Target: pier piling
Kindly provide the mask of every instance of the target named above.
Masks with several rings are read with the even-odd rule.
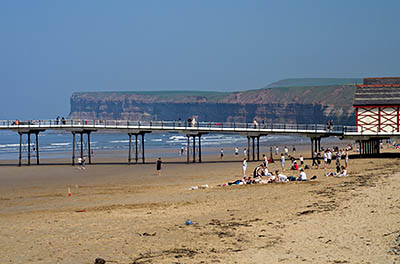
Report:
[[[37,165],[41,164],[40,163],[39,158],[39,145],[38,136],[39,132],[35,132],[36,140],[36,157]]]
[[[22,164],[22,133],[20,132],[18,132],[20,137],[19,150],[19,165],[17,166],[21,166]]]
[[[75,144],[76,146],[75,132],[72,132],[73,137],[72,152],[72,166],[76,165],[75,164]]]

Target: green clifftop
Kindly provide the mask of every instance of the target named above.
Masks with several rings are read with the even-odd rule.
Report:
[[[185,91],[117,92],[85,92],[73,93],[71,100],[71,110],[70,117],[76,117],[92,119],[172,120],[183,119],[194,116],[203,121],[225,121],[250,122],[255,118],[269,122],[302,123],[326,123],[326,119],[334,119],[336,124],[354,124],[354,111],[351,104],[356,86],[342,83],[355,83],[354,79],[307,79],[293,79],[289,81],[285,80],[268,85],[291,84],[290,88],[286,86],[238,92]],[[305,83],[311,83],[314,85],[300,86]]]

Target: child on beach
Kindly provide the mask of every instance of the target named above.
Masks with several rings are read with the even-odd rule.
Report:
[[[245,157],[242,164],[242,172],[243,176],[246,176],[247,164],[247,160]]]

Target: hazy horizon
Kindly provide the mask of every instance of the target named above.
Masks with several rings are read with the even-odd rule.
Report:
[[[0,44],[0,81],[2,96],[0,111],[0,119],[52,118],[69,114],[69,101],[73,92],[115,91],[154,91],[158,90],[213,91],[229,92],[262,88],[273,82],[290,78],[351,78],[400,76],[400,56],[398,49],[400,37],[397,33],[397,11],[400,6],[398,1],[385,1],[383,5],[377,1],[294,1],[147,1],[143,2],[129,1],[70,1],[66,2],[44,1],[6,1],[0,2],[0,33],[2,37]]]

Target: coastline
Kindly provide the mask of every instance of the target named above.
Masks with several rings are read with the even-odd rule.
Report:
[[[233,157],[227,154],[226,161],[217,163],[218,157],[209,157],[208,163],[182,164],[166,157],[161,176],[156,175],[154,163],[133,165],[121,164],[110,164],[88,165],[85,171],[69,165],[45,166],[0,166],[0,243],[4,245],[0,249],[5,262],[16,263],[29,261],[37,263],[93,263],[96,256],[122,263],[144,263],[148,261],[156,263],[182,262],[187,263],[211,262],[232,263],[292,263],[300,261],[307,263],[384,262],[392,263],[398,259],[397,255],[390,253],[400,229],[400,224],[398,219],[400,195],[397,190],[400,185],[400,179],[396,169],[400,162],[398,158],[379,158],[351,159],[349,171],[350,176],[341,178],[323,176],[326,172],[335,170],[312,169],[306,171],[308,176],[317,175],[317,180],[303,183],[296,182],[245,186],[217,187],[217,185],[241,177],[241,159],[230,161]],[[210,189],[190,190],[190,186],[196,186],[208,183]],[[249,162],[249,173],[260,162]],[[187,219],[193,220],[193,225],[184,225]],[[287,174],[297,175],[298,172],[287,170]],[[271,169],[277,168],[279,164],[270,164]],[[72,195],[68,197],[68,187]]]

